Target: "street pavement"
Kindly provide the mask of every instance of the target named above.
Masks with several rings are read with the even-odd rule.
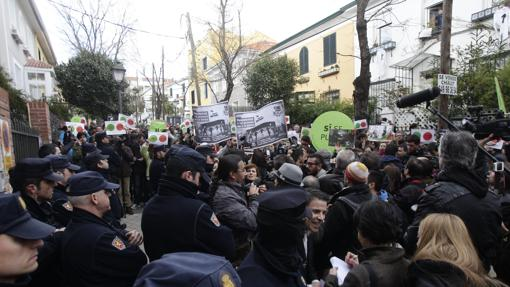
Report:
[[[133,211],[136,212],[132,215],[126,215],[126,217],[121,220],[121,222],[126,224],[126,230],[136,230],[142,233],[141,226],[141,218],[143,209],[137,209]],[[143,243],[140,247],[141,247],[143,251],[144,249]]]

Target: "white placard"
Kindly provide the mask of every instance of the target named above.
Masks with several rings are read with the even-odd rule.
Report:
[[[195,132],[195,140],[199,143],[207,143],[212,144],[224,141],[230,138],[231,131],[229,119],[229,115],[228,102],[224,102],[213,105],[193,107],[193,125]],[[186,121],[190,121],[185,119],[184,125],[186,129],[191,123],[186,126]]]
[[[285,113],[283,101],[280,100],[269,104],[256,111],[235,113],[235,121],[238,143],[249,149],[266,146],[287,138],[287,130],[285,122]]]
[[[457,76],[455,76],[447,74],[438,74],[438,86],[441,90],[441,94],[452,95],[457,95]]]
[[[168,134],[165,132],[155,132],[149,131],[148,134],[148,140],[150,144],[163,145],[167,145],[168,143]]]
[[[106,134],[109,135],[122,135],[127,133],[126,130],[125,122],[123,121],[105,121],[105,126]]]

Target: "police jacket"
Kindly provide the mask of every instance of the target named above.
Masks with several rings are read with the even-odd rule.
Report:
[[[358,206],[363,202],[373,199],[367,184],[357,184],[345,188],[334,196],[331,201],[331,205],[328,210],[323,227],[323,237],[321,243],[318,247],[317,253],[318,259],[318,271],[329,268],[329,253],[339,258],[345,258],[347,251],[355,252],[360,246],[357,240],[353,219],[353,215]]]
[[[97,143],[97,148],[101,150],[101,154],[109,156],[108,161],[113,174],[117,174],[121,164],[121,159],[118,153],[116,152],[111,144],[104,144],[100,142]]]
[[[160,181],[159,192],[146,205],[142,214],[141,226],[144,236],[144,246],[148,256],[151,261],[161,258],[165,253],[184,252],[199,252],[217,255],[229,258],[233,256],[234,250],[234,242],[231,230],[226,225],[221,225],[213,211],[208,205],[197,198],[198,187],[193,183],[180,179],[170,178],[165,176]]]
[[[55,213],[55,217],[57,222],[63,226],[67,226],[67,225],[71,218],[73,209],[71,204],[68,199],[67,194],[65,191],[65,187],[59,185],[54,188],[54,192],[52,198],[52,206]]]
[[[362,249],[359,254],[360,264],[352,268],[344,279],[342,286],[345,287],[352,286],[393,287],[406,286],[406,272],[409,262],[405,257],[405,251],[400,248],[385,246],[378,246],[369,248]],[[338,286],[338,281],[336,276],[327,275],[325,287],[331,287]]]
[[[31,216],[36,219],[43,222],[53,226],[57,228],[61,228],[66,226],[61,224],[56,220],[55,213],[50,202],[45,202],[39,203],[29,196],[23,192],[21,192],[21,198],[25,201],[27,209]]]
[[[130,244],[124,232],[115,228],[104,220],[84,210],[75,207],[73,213],[71,221],[64,232],[62,243],[62,262],[65,286],[132,286],[140,269],[146,264],[147,260],[145,255],[138,246],[134,246]]]
[[[457,215],[462,219],[466,226],[476,249],[483,263],[487,270],[494,261],[497,254],[497,249],[501,240],[500,236],[502,219],[499,208],[499,201],[496,195],[488,191],[488,186],[485,180],[472,171],[457,168],[449,170],[443,170],[438,174],[436,183],[427,187],[423,195],[419,198],[417,211],[414,221],[408,228],[404,238],[406,247],[408,254],[413,254],[416,247],[418,228],[421,220],[431,213],[447,213]]]

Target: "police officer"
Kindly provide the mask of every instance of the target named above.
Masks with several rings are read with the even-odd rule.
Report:
[[[52,234],[55,228],[33,218],[27,211],[25,202],[16,194],[0,194],[0,286],[25,286],[30,280],[28,273],[35,271],[38,267],[38,248],[42,247],[43,243],[42,239]]]
[[[52,200],[52,205],[55,215],[57,222],[63,226],[67,225],[71,217],[72,209],[72,204],[68,201],[66,189],[69,178],[73,175],[79,170],[80,170],[80,166],[72,164],[68,160],[67,156],[59,155],[50,155],[46,157],[51,161],[51,165],[54,171],[62,176],[63,176],[63,180],[58,182],[54,189]]]
[[[136,231],[126,232],[115,228],[102,218],[110,208],[109,197],[107,190],[116,189],[119,185],[108,182],[97,172],[87,171],[71,177],[69,181],[70,191],[68,197],[73,206],[72,218],[64,233],[62,241],[62,257],[64,280],[65,286],[132,286],[141,267],[145,265],[148,260],[138,246],[143,242],[142,236]]]
[[[254,241],[254,248],[240,265],[238,271],[243,283],[243,287],[260,286],[307,286],[301,273],[301,257],[298,251],[298,245],[302,245],[305,229],[306,192],[298,187],[285,187],[276,192],[265,192],[258,197],[259,204],[257,216],[258,233]]]
[[[46,158],[26,158],[19,161],[11,172],[10,177],[10,182],[15,191],[20,192],[23,199],[26,203],[28,212],[35,218],[41,221],[59,228],[64,227],[56,219],[54,210],[52,208],[51,201],[56,183],[63,180],[64,177],[53,172],[51,166],[50,160]]]
[[[159,182],[159,193],[151,199],[145,207],[143,211],[141,225],[145,240],[145,249],[151,261],[161,258],[162,254],[177,252],[203,252],[231,258],[234,253],[234,241],[232,233],[228,227],[221,225],[211,208],[197,197],[200,180],[199,168],[194,160],[189,157],[174,156],[168,159],[166,173]]]

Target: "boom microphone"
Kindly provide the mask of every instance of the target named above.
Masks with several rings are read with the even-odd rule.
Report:
[[[434,87],[432,88],[420,91],[410,95],[402,97],[396,102],[396,106],[399,108],[406,108],[412,106],[414,106],[423,102],[430,101],[436,98],[440,93],[440,89],[438,87]]]

